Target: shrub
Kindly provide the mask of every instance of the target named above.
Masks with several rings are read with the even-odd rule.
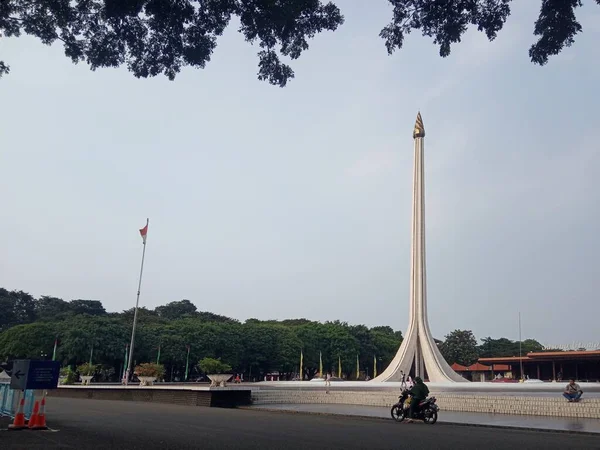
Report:
[[[77,379],[76,374],[70,367],[64,367],[60,369],[61,384],[66,385],[70,385],[75,383]]]
[[[228,364],[224,363],[220,359],[208,358],[204,358],[198,362],[198,366],[203,373],[208,374],[220,374],[225,373],[231,371],[232,367]]]
[[[77,372],[78,372],[80,376],[91,376],[95,375],[96,372],[98,367],[97,365],[90,365],[89,363],[85,363],[77,367]]]
[[[165,370],[164,366],[162,364],[150,363],[142,363],[135,367],[134,374],[139,377],[139,376],[146,377],[154,377],[160,380],[164,376]]]

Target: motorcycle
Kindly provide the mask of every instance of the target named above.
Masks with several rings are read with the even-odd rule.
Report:
[[[418,407],[412,418],[415,420],[422,420],[424,423],[432,425],[437,423],[439,407],[437,406],[435,397],[430,397],[420,402]],[[394,420],[401,422],[409,416],[410,403],[415,400],[410,395],[408,389],[404,389],[399,397],[399,401],[391,407],[391,415]]]

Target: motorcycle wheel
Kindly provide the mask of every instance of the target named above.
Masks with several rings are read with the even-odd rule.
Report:
[[[429,410],[424,411],[424,423],[431,425],[435,424],[436,423],[438,418],[438,414],[436,410],[432,409],[427,409]]]
[[[391,416],[394,420],[398,422],[402,422],[405,418],[405,414],[404,410],[400,404],[396,404],[392,406],[391,411]]]

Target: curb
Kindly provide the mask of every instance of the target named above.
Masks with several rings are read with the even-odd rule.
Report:
[[[445,426],[477,427],[482,428],[502,429],[534,432],[547,433],[554,433],[567,434],[595,436],[600,437],[600,433],[588,431],[566,430],[531,427],[522,427],[511,425],[499,425],[471,423],[457,422],[438,420],[436,425]],[[273,408],[257,408],[249,406],[236,407],[236,409],[254,411],[259,411],[271,413],[277,413],[294,414],[350,418],[364,420],[371,420],[392,422],[392,418],[387,418],[375,416],[363,415],[357,415],[338,413],[289,410]]]

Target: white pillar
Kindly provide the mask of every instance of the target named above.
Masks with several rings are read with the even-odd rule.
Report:
[[[439,351],[430,331],[427,316],[426,268],[425,259],[425,226],[424,175],[424,142],[425,132],[422,119],[419,112],[413,133],[414,149],[412,226],[410,295],[409,324],[402,343],[395,357],[387,369],[372,381],[376,382],[387,381],[400,381],[403,373],[408,374],[414,364],[416,376],[425,377],[425,371],[430,382],[460,382],[468,381],[452,370]]]

